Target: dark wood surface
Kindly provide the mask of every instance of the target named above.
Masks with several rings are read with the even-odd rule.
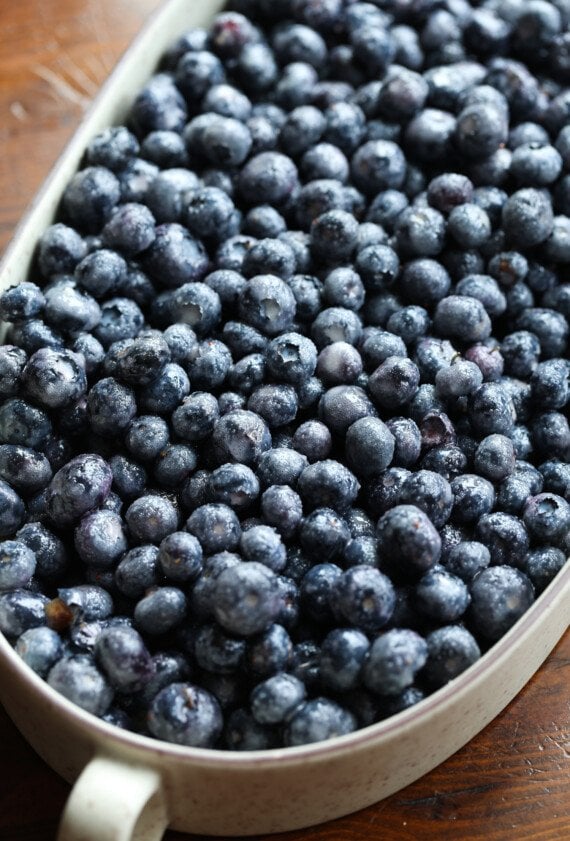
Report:
[[[273,837],[277,841],[413,841],[459,839],[567,841],[570,837],[570,636],[568,632],[544,665],[511,705],[486,730],[444,764],[413,785],[369,809],[320,827]],[[0,0],[0,251],[5,247],[22,213],[54,163],[96,91],[146,17],[159,3],[153,0]],[[52,838],[69,789],[29,748],[4,713],[0,711],[0,841],[47,841]],[[181,841],[188,836],[167,832],[166,841]]]

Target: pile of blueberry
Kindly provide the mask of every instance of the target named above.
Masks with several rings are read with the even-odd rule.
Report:
[[[570,287],[570,10],[565,0],[374,0],[238,0],[206,30],[191,30],[173,45],[132,106],[126,125],[108,129],[95,136],[62,198],[59,219],[40,239],[31,280],[0,295],[0,317],[10,326],[0,353],[0,628],[26,663],[65,696],[106,721],[179,744],[242,750],[298,745],[353,731],[407,708],[457,676],[510,628],[561,569],[570,551],[569,321]]]

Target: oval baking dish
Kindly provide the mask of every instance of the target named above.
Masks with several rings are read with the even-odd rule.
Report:
[[[541,664],[570,623],[570,567],[570,562],[511,630],[468,670],[419,704],[387,720],[347,735],[307,746],[242,754],[175,746],[115,728],[81,710],[56,693],[22,662],[0,634],[0,699],[20,730],[41,756],[69,782],[76,781],[62,820],[58,841],[128,841],[159,841],[167,825],[180,831],[217,835],[245,835],[279,832],[308,826],[356,811],[413,782],[459,749],[503,709]],[[218,0],[170,0],[151,19],[115,69],[19,227],[1,265],[0,289],[26,279],[38,236],[53,220],[65,186],[77,168],[88,142],[100,129],[122,120],[132,99],[152,72],[165,48],[180,34],[192,26],[204,26],[224,4]]]

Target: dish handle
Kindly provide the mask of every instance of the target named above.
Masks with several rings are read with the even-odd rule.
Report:
[[[97,754],[88,764],[77,779],[64,809],[56,841],[160,841],[168,824],[168,818],[160,774],[153,769]]]

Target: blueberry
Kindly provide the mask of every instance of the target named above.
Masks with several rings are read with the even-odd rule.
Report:
[[[427,197],[431,206],[443,213],[450,213],[454,207],[470,202],[473,195],[473,184],[467,177],[461,174],[451,172],[447,172],[435,177],[428,185]]]
[[[172,683],[161,690],[152,701],[148,714],[148,729],[157,738],[178,744],[197,747],[213,747],[221,733],[223,724],[222,714],[219,705],[214,696],[205,690],[188,683]]]
[[[287,201],[297,187],[298,181],[297,169],[294,163],[286,156],[277,152],[263,152],[250,159],[241,171],[239,178],[239,186],[241,194],[246,202],[250,204],[266,203],[278,207]]]
[[[472,274],[462,278],[455,288],[456,294],[469,296],[478,300],[482,303],[490,317],[495,318],[501,315],[505,312],[507,305],[507,300],[496,281],[487,275],[476,274]]]
[[[56,632],[46,627],[36,627],[25,631],[18,639],[15,646],[15,651],[30,668],[42,677],[46,677],[51,668],[57,662],[62,659],[64,648],[61,638]]]
[[[319,741],[352,732],[356,727],[356,721],[354,717],[349,711],[330,700],[318,697],[306,702],[298,707],[288,722],[284,732],[284,741],[287,746],[295,746]]]
[[[453,495],[451,486],[444,477],[437,473],[427,470],[420,470],[408,477],[401,489],[400,498],[403,504],[407,505],[416,506],[426,513],[430,520],[437,529],[443,526],[450,516],[453,504]]]
[[[198,347],[195,357],[188,366],[188,372],[192,382],[197,388],[214,389],[223,385],[232,363],[231,353],[225,344],[218,340],[210,339],[202,342]]]
[[[127,540],[121,517],[110,511],[100,510],[84,516],[75,530],[74,542],[76,549],[82,561],[90,566],[105,567],[113,567],[118,559],[127,549]]]
[[[201,620],[213,617],[213,597],[216,579],[225,568],[240,563],[240,556],[229,552],[223,551],[205,559],[202,572],[194,586],[190,598],[190,612]]]
[[[471,393],[477,390],[482,383],[483,377],[480,369],[474,362],[458,359],[452,364],[437,371],[435,378],[436,392],[444,398],[460,397]]]
[[[299,426],[296,431],[293,438],[293,448],[306,457],[310,463],[321,460],[326,459],[330,453],[332,442],[330,431],[326,425],[318,421],[307,421]]]
[[[142,311],[135,302],[127,298],[117,297],[105,301],[101,308],[102,312],[101,318],[94,331],[95,336],[107,350],[114,342],[137,336],[143,326],[144,318]]]
[[[209,262],[202,243],[196,239],[183,227],[176,223],[166,223],[156,227],[156,236],[150,247],[146,250],[144,258],[144,267],[153,278],[170,288],[177,288],[189,282],[200,281],[207,273]],[[188,321],[193,326],[192,321]]]
[[[308,463],[306,457],[298,451],[282,448],[268,450],[261,455],[257,464],[257,475],[262,487],[266,488],[272,485],[288,485],[295,487],[299,476]]]
[[[509,566],[493,566],[481,572],[475,579],[470,588],[472,600],[470,610],[470,620],[477,633],[486,640],[494,641],[503,636],[531,605],[534,600],[534,591],[530,579],[522,572]]]
[[[564,565],[566,561],[565,553],[557,548],[550,546],[546,546],[542,548],[530,551],[524,559],[523,570],[530,579],[537,593],[542,592],[554,578]]]
[[[508,134],[508,124],[505,113],[501,108],[490,103],[480,102],[469,105],[462,110],[458,117],[455,132],[455,142],[461,154],[469,159],[483,159],[488,157],[506,142]]]
[[[516,415],[515,407],[511,398],[503,385],[496,383],[485,383],[469,396],[468,407],[468,416],[474,431],[482,435],[499,434],[508,435],[513,428]]]
[[[363,332],[362,338],[359,344],[359,350],[365,367],[367,371],[373,371],[389,357],[405,357],[407,352],[405,344],[401,338],[390,332],[377,327],[367,327]]]
[[[0,478],[6,481],[16,492],[26,495],[36,492],[46,487],[52,477],[52,470],[48,460],[44,455],[34,450],[16,445],[5,444],[0,446]]]
[[[141,158],[133,158],[124,168],[117,173],[120,186],[121,196],[121,200],[126,203],[133,203],[139,206],[145,202],[147,193],[150,186],[159,173],[158,167],[151,163]]]
[[[365,662],[362,675],[364,684],[374,692],[383,696],[397,696],[413,683],[415,675],[424,665],[427,657],[427,647],[425,642],[416,632],[406,629],[393,629],[377,637],[371,646]]]
[[[470,602],[470,598],[468,588],[462,580],[447,569],[433,568],[424,574],[414,589],[415,602],[420,612],[441,624],[457,621],[465,612]]]
[[[250,713],[243,709],[239,708],[233,710],[228,717],[224,736],[226,749],[236,751],[264,750],[275,747],[278,742],[273,728],[259,724]]]
[[[539,340],[543,359],[548,359],[563,355],[566,348],[569,331],[568,322],[562,313],[548,308],[534,308],[531,301],[528,307],[522,309],[516,320],[516,329],[521,330],[527,330],[535,334]]]
[[[90,425],[93,431],[100,435],[112,437],[125,430],[136,414],[137,407],[133,389],[120,383],[112,377],[107,377],[94,384],[87,396],[87,412]]]
[[[390,464],[394,454],[395,442],[394,437],[387,426],[377,418],[365,417],[354,422],[348,429],[346,435],[346,452],[348,461],[358,475],[369,478],[385,470]]]
[[[115,248],[130,256],[139,254],[147,249],[153,242],[155,238],[155,219],[152,213],[145,205],[135,202],[127,202],[116,207],[110,216],[102,232],[103,242],[111,248]]]
[[[239,521],[234,511],[225,504],[216,503],[202,505],[194,510],[186,524],[186,529],[198,539],[204,552],[208,554],[234,549],[238,544],[241,532]]]
[[[570,529],[570,506],[566,500],[556,494],[546,492],[528,498],[522,512],[523,520],[525,525],[535,540],[561,546]]]
[[[516,516],[501,512],[494,512],[481,516],[475,528],[475,539],[484,544],[489,548],[491,555],[491,563],[495,565],[507,564],[514,566],[519,566],[529,547],[529,535],[524,523]]]
[[[351,173],[356,187],[369,195],[374,195],[381,190],[390,189],[399,189],[404,182],[406,167],[404,155],[398,146],[391,141],[382,140],[369,141],[358,148],[351,161]]]
[[[71,279],[65,279],[58,281],[54,281],[44,290],[46,303],[45,314],[46,323],[55,329],[75,335],[81,331],[90,331],[97,325],[101,317],[101,310],[99,305],[91,295],[78,288],[76,282]],[[88,333],[90,341],[100,345],[92,335]]]
[[[474,467],[479,474],[492,481],[501,481],[511,474],[515,467],[515,454],[513,445],[510,439],[503,435],[494,434],[483,439],[479,445],[474,457]]]
[[[231,351],[234,359],[238,359],[251,353],[262,352],[268,347],[268,339],[257,330],[250,325],[234,321],[228,321],[224,326],[222,332],[223,339]]]
[[[331,307],[326,309],[322,309],[313,322],[311,329],[311,337],[319,350],[334,342],[343,341],[353,345],[357,345],[362,333],[362,323],[358,315],[352,311],[343,307]]]
[[[548,185],[557,180],[562,168],[562,158],[556,149],[547,142],[534,141],[519,145],[514,151],[511,164],[510,171],[515,180],[520,184],[534,187]]]
[[[394,410],[406,404],[415,394],[419,386],[420,376],[417,366],[409,359],[405,357],[390,356],[382,363],[371,376],[369,382],[369,389],[376,404],[383,409]]]
[[[480,658],[481,652],[476,640],[468,630],[459,625],[447,625],[432,632],[426,637],[427,649],[427,658],[423,673],[427,681],[435,688],[441,687],[458,676]]]
[[[259,38],[258,30],[247,17],[236,12],[227,12],[216,15],[212,24],[208,40],[211,47],[215,52],[225,58],[238,56],[245,46],[257,42]],[[197,30],[200,34],[203,30]]]
[[[141,143],[140,150],[141,157],[164,169],[183,166],[187,164],[187,157],[184,142],[182,138],[177,132],[166,130],[156,130],[148,133],[143,139]]]
[[[330,179],[344,183],[348,180],[349,172],[349,163],[343,151],[333,144],[326,142],[322,142],[313,145],[305,151],[301,159],[300,166],[301,172],[307,182],[322,179]]]
[[[239,216],[229,196],[220,189],[213,187],[205,187],[201,189],[195,189],[187,196],[184,214],[185,223],[191,233],[200,238],[212,238],[216,241],[221,241],[239,232]],[[177,221],[175,220],[162,220],[166,221]]]
[[[176,530],[178,519],[177,511],[172,502],[166,497],[151,493],[146,493],[134,501],[126,511],[125,518],[132,538],[137,542],[159,543],[170,533]]]
[[[324,386],[321,380],[316,377],[311,377],[298,387],[297,392],[299,408],[303,410],[309,409],[317,405],[324,394],[325,390]]]
[[[328,508],[317,508],[307,516],[303,518],[299,531],[299,540],[303,551],[308,557],[325,562],[338,560],[351,536],[346,525],[336,512]]]
[[[152,415],[137,415],[128,426],[125,437],[125,443],[130,452],[138,459],[142,461],[150,461],[157,457],[164,447],[168,444],[169,436],[169,430],[167,424],[162,418]]]
[[[423,303],[432,304],[436,303],[446,296],[449,291],[451,283],[449,275],[443,266],[436,261],[428,258],[422,258],[411,261],[404,266],[401,278],[401,285],[402,291],[406,298],[415,304]]]
[[[278,724],[286,721],[300,704],[305,700],[306,692],[304,685],[299,679],[292,675],[284,673],[274,675],[257,685],[251,695],[251,703],[252,715],[258,723],[267,725]]]
[[[259,93],[268,89],[275,83],[277,76],[277,67],[273,53],[267,44],[251,42],[244,45],[235,60],[236,64],[236,75],[246,91],[253,93]]]
[[[5,321],[14,322],[24,321],[41,315],[45,306],[45,297],[41,290],[36,284],[24,281],[16,286],[10,287],[0,295],[0,318]]]
[[[345,467],[335,460],[327,459],[310,465],[303,470],[298,481],[298,489],[304,501],[312,508],[322,506],[330,507],[338,511],[348,508],[354,501],[358,493],[360,486],[354,475]]]
[[[327,262],[338,262],[349,259],[356,245],[357,240],[358,224],[354,217],[349,213],[343,210],[331,210],[315,218],[311,227],[311,248],[313,253],[317,258]]]
[[[291,326],[295,313],[295,299],[292,292],[284,282],[274,275],[258,275],[250,280],[249,284],[240,294],[239,307],[240,315],[247,323],[268,335],[273,336]]]
[[[157,559],[163,573],[169,581],[178,582],[184,582],[193,581],[199,577],[202,570],[202,548],[198,540],[192,535],[185,532],[173,532],[165,537],[160,545]]]
[[[387,560],[405,564],[405,568],[411,571],[428,569],[439,559],[441,548],[441,540],[436,529],[424,511],[414,505],[404,504],[396,504],[393,508],[389,509],[379,519],[377,533],[380,552]]]
[[[207,624],[201,626],[198,630],[190,634],[190,645],[197,663],[208,675],[235,675],[243,663],[245,651],[245,641],[225,633],[218,624]]]
[[[107,712],[113,698],[113,691],[91,658],[84,655],[78,655],[61,659],[52,666],[47,677],[47,682],[50,686],[69,700],[87,711],[96,715],[102,715]]]
[[[64,545],[60,539],[49,531],[45,526],[39,523],[29,522],[22,526],[16,534],[16,540],[29,548],[34,553],[36,562],[36,575],[42,579],[51,580],[58,579],[67,566],[67,557]]]
[[[410,120],[405,131],[405,140],[407,145],[414,153],[415,157],[426,163],[444,161],[449,153],[456,124],[455,118],[446,111],[433,108],[426,108]]]
[[[36,569],[36,560],[34,552],[25,544],[14,539],[0,542],[0,590],[7,591],[28,585]]]
[[[491,234],[491,223],[487,213],[475,203],[466,203],[451,209],[448,220],[448,230],[462,249],[481,247],[489,238]]]
[[[227,463],[212,471],[208,480],[207,493],[208,499],[212,501],[226,504],[238,511],[246,510],[252,506],[259,495],[260,488],[258,479],[251,469],[244,464]]]
[[[300,385],[315,372],[317,361],[316,349],[312,341],[297,333],[284,333],[269,342],[266,353],[266,364],[272,376],[281,381],[295,385]]]
[[[22,349],[12,345],[4,345],[0,347],[0,398],[4,401],[5,398],[14,397],[18,393],[20,377],[27,360],[27,355]]]
[[[211,87],[205,96],[202,105],[203,110],[207,112],[212,112],[228,118],[233,118],[242,122],[246,121],[251,114],[252,107],[251,100],[237,89],[227,84],[222,83]]]
[[[281,128],[279,135],[279,143],[284,152],[293,157],[299,156],[320,140],[325,129],[326,121],[321,111],[311,105],[301,105],[290,112]]]
[[[276,209],[271,206],[266,204],[262,204],[250,209],[244,219],[243,228],[245,233],[260,239],[267,238],[275,238],[285,231],[287,227],[284,218]]]
[[[452,546],[447,555],[444,564],[446,571],[457,577],[467,583],[473,580],[478,573],[489,566],[491,558],[489,550],[484,544],[473,541],[461,541]]]
[[[524,188],[512,194],[504,206],[502,216],[503,227],[508,238],[514,245],[524,249],[532,247],[546,240],[552,232],[553,224],[553,218],[551,202],[542,191],[532,188]]]
[[[461,339],[465,341],[475,342],[488,337],[491,333],[491,322],[483,304],[477,299],[469,296],[451,295],[440,300],[437,305],[434,316],[434,327],[437,333],[445,337]]]
[[[294,534],[302,518],[303,510],[301,497],[293,489],[286,485],[273,484],[264,491],[261,498],[261,506],[263,517],[266,523],[276,528],[284,538],[289,538]]]
[[[103,298],[109,293],[114,293],[126,275],[127,265],[124,259],[117,252],[102,248],[87,255],[77,266],[75,270],[75,277],[79,285],[89,293],[97,298]],[[57,306],[57,292],[65,288],[59,284],[54,287],[55,306]],[[50,309],[53,317],[53,305]]]
[[[98,233],[110,217],[120,198],[120,187],[118,179],[106,166],[88,166],[75,174],[65,189],[62,200],[63,206],[66,216],[73,225],[88,233]]]
[[[275,575],[265,566],[255,561],[248,561],[236,566],[224,570],[216,580],[214,595],[214,613],[217,620],[223,628],[238,635],[249,636],[264,631],[275,619],[280,609],[279,592]]]
[[[104,460],[96,454],[82,454],[72,459],[56,473],[48,487],[47,496],[47,510],[49,515],[55,523],[62,524],[69,523],[80,518],[103,502],[109,493],[112,482],[112,472]]]
[[[568,501],[570,498],[570,465],[562,461],[555,459],[547,461],[541,465],[539,469],[544,479],[544,489],[563,497]],[[542,488],[537,489],[539,492]]]
[[[532,333],[526,330],[520,330],[506,335],[501,345],[501,353],[505,362],[505,371],[508,375],[520,378],[527,378],[531,376],[538,366],[541,348],[538,338]]]
[[[303,61],[312,64],[318,68],[323,64],[326,54],[326,43],[320,34],[307,26],[296,24],[286,24],[276,31],[272,39],[272,46],[276,57],[280,64],[285,64],[295,61]]]
[[[247,402],[247,408],[265,421],[270,429],[286,425],[296,418],[298,405],[295,389],[291,386],[279,384],[281,385],[261,385],[253,391]]]
[[[453,504],[452,517],[455,522],[464,523],[475,523],[484,515],[488,514],[492,510],[495,500],[495,492],[492,484],[486,479],[475,474],[463,474],[451,479],[451,488],[453,496]]]
[[[401,213],[397,219],[395,231],[398,246],[403,254],[413,257],[431,257],[440,253],[443,249],[445,233],[445,220],[439,212],[428,206],[424,207],[418,206],[408,208]]]
[[[339,615],[350,624],[365,631],[375,631],[384,626],[389,620],[394,609],[395,601],[395,595],[391,581],[382,573],[370,566],[365,565],[353,567],[345,572],[334,582],[329,595],[329,599],[334,613]]]
[[[57,223],[50,226],[41,237],[39,242],[38,263],[42,275],[47,278],[59,274],[64,274],[73,272],[78,263],[86,256],[87,249],[84,241],[75,230],[61,223]]]
[[[361,670],[370,646],[367,637],[360,631],[353,629],[335,629],[328,634],[323,641],[321,648],[320,667],[321,680],[326,687],[334,692],[338,691],[343,692],[357,687]]]
[[[141,632],[150,637],[167,633],[182,623],[186,615],[186,598],[183,592],[176,587],[162,586],[150,590],[135,605],[133,615],[135,625]]]
[[[31,319],[15,325],[11,328],[9,335],[10,341],[20,346],[27,354],[31,354],[42,348],[48,347],[56,349],[62,349],[64,344],[63,338],[61,334],[53,329],[43,321],[39,319]]]
[[[562,409],[567,403],[570,397],[570,369],[566,360],[556,358],[540,362],[532,373],[531,382],[533,397],[537,404],[546,409]]]
[[[238,410],[230,412],[218,419],[215,423],[212,438],[214,449],[220,461],[234,460],[246,464],[255,463],[262,453],[271,448],[271,437],[267,426],[261,417],[253,412],[249,411]]]

